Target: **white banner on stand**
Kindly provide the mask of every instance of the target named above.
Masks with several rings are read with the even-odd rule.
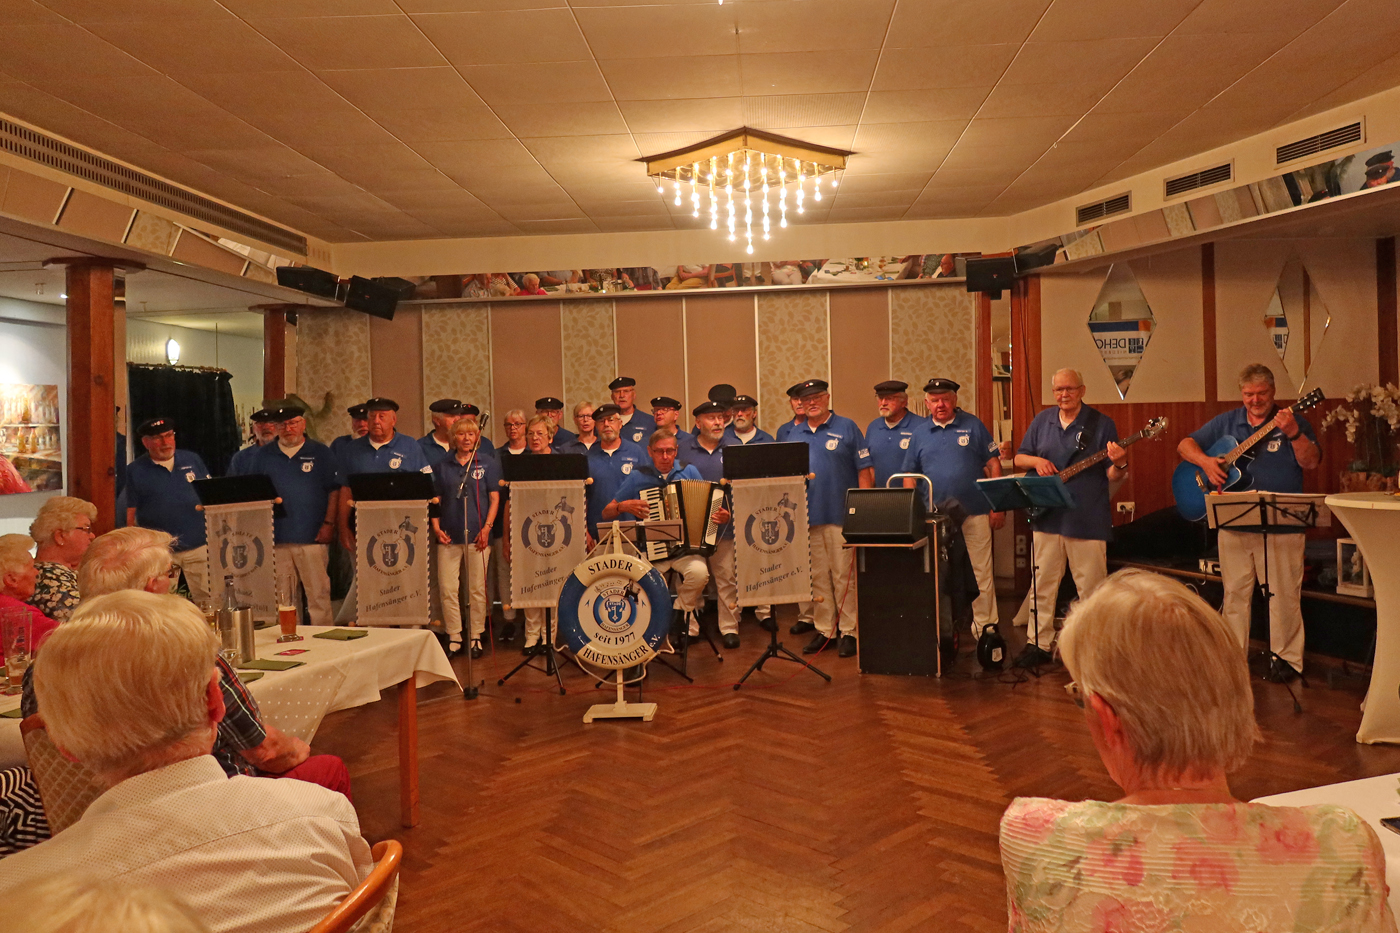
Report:
[[[753,606],[810,601],[812,597],[805,479],[800,476],[732,480],[738,606]]]
[[[356,501],[356,518],[358,623],[362,625],[427,625],[429,621],[429,577],[430,527],[426,500],[404,500],[400,501]]]
[[[584,560],[586,553],[586,514],[585,485],[583,480],[516,481],[510,484],[511,538],[511,601],[514,608],[557,608],[560,589],[576,566]]]
[[[206,525],[209,571],[208,589],[214,600],[222,597],[225,576],[232,576],[237,602],[252,608],[256,620],[276,621],[277,616],[275,558],[272,501],[257,501],[204,507]]]

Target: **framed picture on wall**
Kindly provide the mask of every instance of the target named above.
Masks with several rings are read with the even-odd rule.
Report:
[[[0,384],[0,495],[59,490],[63,487],[62,459],[62,433],[57,385]]]

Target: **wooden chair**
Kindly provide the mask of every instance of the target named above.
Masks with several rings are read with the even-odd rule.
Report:
[[[21,721],[21,732],[30,768],[39,791],[51,832],[55,835],[81,818],[88,806],[107,789],[105,785],[86,767],[65,757],[49,737],[41,714],[34,714]]]
[[[395,840],[386,840],[376,844],[371,851],[376,863],[367,878],[324,918],[311,929],[309,933],[348,933],[361,918],[374,911],[374,915],[359,928],[360,933],[387,933],[391,930],[397,898],[398,878],[403,852],[401,844]]]

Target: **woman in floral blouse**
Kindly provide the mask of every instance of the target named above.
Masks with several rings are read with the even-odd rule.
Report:
[[[1087,728],[1110,776],[1125,794],[1114,803],[1016,798],[1001,819],[1001,851],[1008,891],[1009,930],[1021,933],[1201,931],[1236,933],[1259,931],[1396,931],[1387,899],[1384,856],[1375,832],[1354,812],[1335,806],[1284,808],[1239,802],[1231,795],[1226,776],[1245,762],[1258,735],[1246,663],[1235,640],[1215,610],[1181,584],[1151,573],[1127,570],[1110,577],[1072,612],[1059,645],[1073,682],[1066,687],[1084,712]]]
[[[93,524],[97,515],[96,506],[79,498],[60,496],[45,501],[30,528],[30,535],[37,543],[35,563],[38,574],[33,597],[28,601],[47,616],[59,622],[66,622],[79,601],[76,570],[94,537]]]

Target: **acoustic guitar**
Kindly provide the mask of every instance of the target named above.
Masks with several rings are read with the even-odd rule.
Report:
[[[1247,468],[1254,458],[1251,450],[1276,428],[1271,417],[1253,434],[1242,442],[1228,435],[1219,439],[1205,451],[1206,455],[1215,458],[1222,458],[1221,465],[1227,476],[1223,491],[1242,491],[1250,488],[1253,481]],[[1172,479],[1172,490],[1179,515],[1191,521],[1203,520],[1207,516],[1206,495],[1212,490],[1204,469],[1184,460],[1175,469]],[[1318,387],[1286,409],[1296,414],[1304,412],[1320,404],[1326,398]]]
[[[1156,438],[1165,431],[1169,420],[1163,415],[1150,419],[1142,430],[1124,439],[1118,441],[1119,446],[1125,449],[1142,440]],[[1087,458],[1073,462],[1055,474],[1066,484],[1080,473],[1108,458],[1108,453],[1106,448]],[[1048,506],[1031,506],[1025,510],[1029,518],[1034,521],[1052,510]]]

